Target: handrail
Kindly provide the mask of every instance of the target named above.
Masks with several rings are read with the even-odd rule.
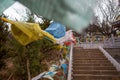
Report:
[[[42,72],[44,73],[41,73],[33,78],[31,79],[33,80],[37,80],[43,77],[43,75],[47,72]]]
[[[73,50],[73,44],[71,44],[70,53],[69,59],[69,63],[68,74],[67,80],[71,80],[72,78],[72,62]]]
[[[70,49],[70,51],[69,56],[70,54],[69,61],[69,69],[68,67],[69,71],[68,69],[68,75],[67,80],[71,80],[72,78],[71,73],[72,75],[72,61],[73,49],[73,44],[72,42]],[[43,75],[47,72],[44,72],[40,74],[33,78],[31,79],[33,80],[37,80],[41,78],[42,76],[43,78]]]
[[[120,65],[109,53],[100,46],[99,45],[99,49],[102,53],[103,51],[103,54],[107,57],[105,58],[109,58],[108,59],[114,66],[115,68],[116,66],[117,71],[120,71]]]

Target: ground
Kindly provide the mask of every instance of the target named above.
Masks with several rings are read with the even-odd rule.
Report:
[[[105,48],[105,49],[116,61],[120,63],[120,48]]]

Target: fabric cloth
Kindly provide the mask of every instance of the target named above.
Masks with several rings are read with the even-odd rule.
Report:
[[[68,30],[65,35],[65,36],[58,39],[57,38],[57,43],[60,44],[70,41],[71,42],[75,42],[75,39],[74,39],[72,30]]]
[[[56,39],[50,34],[49,33],[42,30],[41,29],[39,25],[39,24],[34,23],[30,23],[20,22],[9,20],[5,18],[3,18],[1,19],[7,22],[12,24],[11,29],[12,34],[18,42],[19,42],[23,45],[26,45],[36,40],[41,39],[44,37],[46,37],[50,39],[52,41],[56,43]]]
[[[52,78],[57,72],[54,72],[50,71],[48,72],[42,77],[47,78],[51,80],[55,80]]]
[[[58,66],[53,64],[52,66],[51,64],[51,68],[50,66],[49,71],[54,71],[58,70],[59,67]]]
[[[32,78],[32,80],[39,80],[40,79],[44,76],[46,72],[42,72],[44,73],[41,73],[35,77]]]
[[[65,25],[63,25],[57,22],[52,22],[49,26],[45,31],[49,33],[55,37],[56,38],[60,38],[64,36],[66,31]]]
[[[65,63],[61,65],[61,68],[63,68],[64,73],[67,74],[67,63],[66,65]]]

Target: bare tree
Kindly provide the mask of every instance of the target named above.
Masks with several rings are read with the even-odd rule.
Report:
[[[105,35],[110,37],[110,36],[113,31],[112,23],[115,21],[120,12],[120,7],[118,3],[117,4],[116,0],[98,0],[98,4],[96,10],[97,8],[97,12],[99,12],[100,16],[98,14],[97,17],[96,16],[95,20],[94,24],[96,25],[96,23],[98,27],[99,26],[98,28],[101,33]],[[102,17],[102,19],[100,22],[100,18]]]

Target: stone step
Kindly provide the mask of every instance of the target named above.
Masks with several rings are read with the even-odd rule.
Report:
[[[89,63],[73,63],[73,66],[113,66],[113,64],[109,63],[91,63],[93,64]]]
[[[109,61],[109,60],[105,58],[106,59],[101,58],[103,59],[97,58],[99,59],[95,58],[97,59],[92,58],[94,59],[90,58],[83,58],[85,59],[79,58],[80,59],[76,58],[72,60],[77,61]]]
[[[83,55],[90,56],[98,56],[96,55],[100,56],[104,56],[104,54],[98,54],[90,53],[92,54],[88,53],[80,53],[76,54],[76,53],[72,55],[75,56],[77,55],[80,56],[85,56]]]
[[[90,51],[91,52],[83,51],[77,51],[79,52],[74,51],[75,54],[104,54],[100,52]]]
[[[92,53],[98,54],[96,53],[101,54],[102,54],[101,51],[83,51],[79,50],[81,51],[72,51],[77,54],[78,53],[85,53],[88,54],[86,53],[94,54]]]
[[[110,63],[110,61],[106,60],[73,60],[73,63]]]
[[[86,49],[74,48],[74,51],[78,50],[81,51],[93,51],[100,52],[100,50],[98,49]]]
[[[96,51],[92,50],[87,51],[85,50],[75,50],[77,51],[74,50],[72,51],[76,53],[78,52],[82,53],[81,52],[91,53],[95,52],[93,53],[101,53],[101,51],[100,50]]]
[[[88,75],[84,74],[86,75],[80,74],[74,74],[73,76],[73,80],[120,80],[120,76],[118,75]]]
[[[101,75],[118,75],[119,73],[115,70],[73,70],[73,74],[88,74]]]
[[[104,56],[100,57],[101,56],[73,56],[74,58],[72,59],[79,59],[77,58],[81,59],[85,59],[89,58],[93,59],[100,58],[106,58]]]
[[[79,53],[83,54],[81,53],[88,54],[103,54],[99,51],[72,51],[76,54],[81,54]]]
[[[101,51],[99,50],[91,50],[93,49],[89,50],[83,50],[85,49],[80,50],[76,49],[78,50],[73,50],[73,52],[77,53],[78,52],[83,53],[81,52],[86,52],[93,53],[91,52],[96,53],[101,53]]]
[[[72,75],[73,79],[71,80],[120,80],[120,76],[119,71],[118,73],[116,69],[113,65],[102,53],[99,49],[80,49],[74,48],[73,53],[74,51],[73,56],[73,60],[72,64],[74,65],[72,67],[73,71],[72,69],[73,74]]]
[[[73,66],[73,70],[116,70],[116,68],[112,66]]]
[[[89,54],[75,54],[72,56],[77,57],[75,56],[83,57],[81,56],[85,57],[83,56],[88,57],[86,56],[95,57],[93,56],[102,57],[106,57],[104,55],[92,54],[87,55]]]
[[[73,52],[76,54],[104,54],[100,52],[98,52],[90,51],[92,52],[84,51],[81,51],[77,52]]]
[[[73,60],[109,60],[106,58],[74,58],[73,56]]]
[[[97,55],[102,54],[104,53],[99,52],[75,52],[75,54],[99,54]]]
[[[89,56],[86,55],[82,56],[72,56],[75,58],[92,58],[90,59],[95,58],[105,58],[105,56],[97,56],[93,55],[95,56]]]

